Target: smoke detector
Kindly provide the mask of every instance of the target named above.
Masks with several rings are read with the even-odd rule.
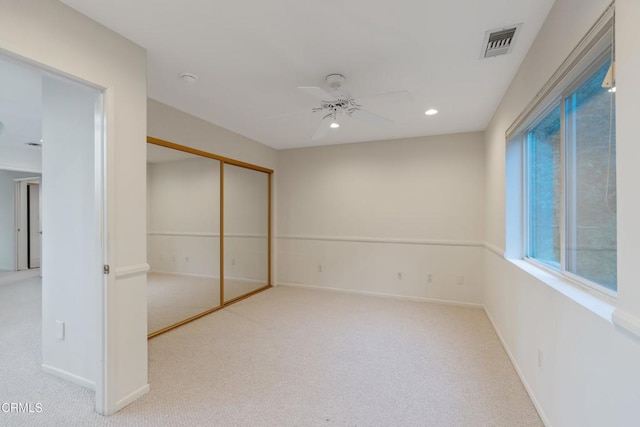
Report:
[[[482,46],[481,58],[488,58],[507,54],[511,52],[521,28],[523,24],[518,24],[487,31],[485,34]]]

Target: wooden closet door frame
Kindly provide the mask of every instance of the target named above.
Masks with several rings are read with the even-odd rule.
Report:
[[[196,149],[153,137],[147,135],[147,143],[188,153],[203,157],[209,158],[220,162],[220,236],[220,304],[216,307],[212,308],[154,332],[148,334],[148,339],[152,338],[183,325],[219,310],[227,306],[247,298],[268,289],[272,287],[272,202],[272,175],[274,171],[271,169]],[[225,302],[224,299],[224,172],[225,164],[232,165],[268,174],[268,209],[267,238],[268,242],[267,249],[267,259],[268,267],[267,282],[265,286]]]

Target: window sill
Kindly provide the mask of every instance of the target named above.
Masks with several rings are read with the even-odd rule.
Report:
[[[507,260],[571,300],[607,321],[612,323],[612,315],[616,308],[613,304],[583,289],[566,279],[551,273],[524,260],[506,258]]]
[[[630,313],[624,311],[618,308],[613,313],[612,320],[615,326],[619,329],[635,338],[640,340],[640,318]]]

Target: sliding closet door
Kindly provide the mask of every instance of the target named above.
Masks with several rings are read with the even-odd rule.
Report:
[[[269,174],[264,172],[224,163],[224,222],[224,301],[227,302],[267,286],[269,281],[269,246],[268,242],[269,234]]]
[[[221,164],[218,160],[148,143],[147,183],[148,239],[147,246],[150,271],[148,278],[148,330],[150,334],[164,329],[220,306],[220,180]]]

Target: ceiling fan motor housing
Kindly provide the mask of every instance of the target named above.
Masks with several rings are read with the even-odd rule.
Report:
[[[330,87],[334,90],[338,90],[343,84],[345,80],[345,79],[344,75],[338,73],[334,73],[327,76],[326,76],[325,80],[329,86]]]

